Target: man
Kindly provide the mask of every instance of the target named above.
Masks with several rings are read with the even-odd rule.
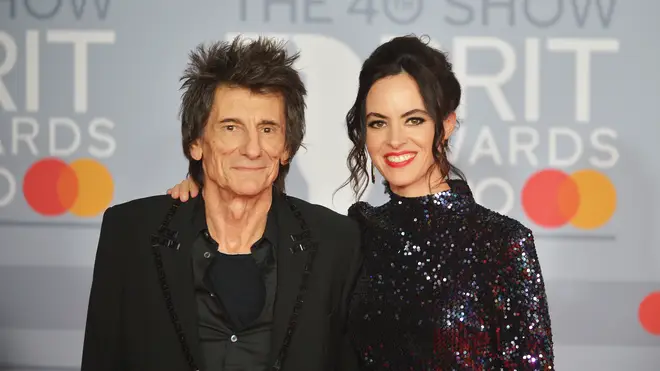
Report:
[[[305,86],[292,66],[298,55],[288,56],[283,46],[264,38],[246,42],[239,40],[199,48],[191,54],[190,63],[184,75],[181,111],[183,151],[188,159],[190,176],[200,185],[202,196],[183,204],[166,195],[140,199],[112,207],[104,213],[90,297],[81,371],[124,370],[207,370],[211,371],[256,370],[313,371],[347,369],[337,361],[348,354],[344,333],[347,304],[360,264],[358,227],[349,218],[284,194],[284,182],[290,164],[304,137]]]

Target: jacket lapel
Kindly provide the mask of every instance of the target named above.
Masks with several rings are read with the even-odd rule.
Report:
[[[160,229],[154,233],[161,236],[160,242],[152,243],[157,269],[161,260],[162,270],[158,272],[161,288],[164,294],[165,304],[168,308],[173,325],[182,346],[182,350],[189,363],[199,368],[202,359],[197,328],[197,320],[192,267],[192,246],[195,236],[195,230],[192,224],[195,207],[198,203],[198,197],[185,203],[181,203],[170,218],[165,217]],[[171,219],[168,224],[166,219]],[[174,205],[179,202],[175,200]]]
[[[197,328],[196,302],[195,301],[191,251],[196,233],[193,224],[194,208],[199,204],[198,197],[180,205],[171,218],[169,224],[161,226],[160,235],[164,235],[174,242],[168,247],[167,238],[163,238],[153,248],[158,250],[155,255],[158,266],[159,255],[162,267],[162,275],[161,282],[165,281],[169,295],[169,301],[166,294],[165,305],[172,308],[171,314],[177,335],[183,335],[184,339],[182,343],[184,354],[189,353],[194,364],[198,367],[201,362],[201,352]],[[308,258],[309,252],[299,246],[309,244],[309,236],[304,236],[300,218],[295,216],[284,196],[274,192],[273,206],[276,207],[278,224],[277,265],[277,290],[274,308],[274,318],[272,340],[272,361],[276,360],[282,348],[300,289],[303,275]]]
[[[273,204],[278,214],[278,220],[279,234],[277,248],[277,290],[274,311],[274,317],[272,340],[272,359],[275,360],[283,346],[283,344],[299,291],[305,266],[309,253],[299,248],[302,229],[301,223],[290,208],[283,195],[274,193]]]

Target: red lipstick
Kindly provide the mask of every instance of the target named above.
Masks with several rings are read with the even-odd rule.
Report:
[[[416,156],[416,152],[410,151],[404,151],[402,152],[391,152],[384,155],[385,163],[389,166],[395,168],[401,168],[406,166],[412,162],[415,158]],[[395,162],[388,159],[388,157],[396,156],[400,156],[409,155],[407,154],[412,154],[412,156],[406,160],[398,162],[400,161]]]

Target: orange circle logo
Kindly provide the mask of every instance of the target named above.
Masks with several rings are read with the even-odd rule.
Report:
[[[537,225],[549,228],[556,228],[569,223],[578,229],[594,229],[600,227],[610,220],[616,209],[616,189],[607,176],[595,170],[581,170],[569,175],[561,171],[549,169],[537,172],[528,179],[522,190],[522,206],[528,217]]]
[[[55,216],[60,215],[68,211],[79,217],[93,217],[104,211],[112,201],[114,188],[113,179],[106,167],[93,159],[80,159],[68,164],[57,158],[47,158],[36,162],[28,169],[23,182],[23,193],[27,202],[34,211],[45,216]]]

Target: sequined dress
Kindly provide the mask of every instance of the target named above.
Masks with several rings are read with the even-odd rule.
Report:
[[[377,208],[361,201],[349,208],[349,215],[358,220],[363,228],[365,258],[362,278],[358,282],[350,309],[349,328],[354,345],[358,350],[364,370],[412,370],[416,371],[483,370],[554,370],[552,336],[544,285],[531,231],[518,222],[476,204],[468,185],[461,181],[450,181],[451,190],[416,198],[404,198],[390,192],[390,201]]]

